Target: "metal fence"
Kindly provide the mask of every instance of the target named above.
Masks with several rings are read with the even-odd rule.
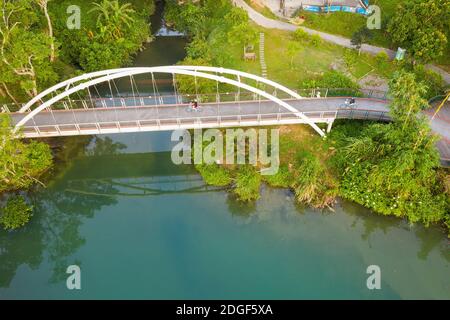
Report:
[[[145,119],[116,121],[96,119],[96,121],[80,123],[72,122],[41,125],[30,124],[22,128],[22,132],[25,137],[37,137],[92,134],[149,131],[217,127],[248,126],[281,125],[284,124],[305,123],[305,121],[295,114],[291,112],[285,112],[242,114],[222,115],[218,110],[218,114],[213,116],[204,116],[198,113],[194,116],[184,117],[179,117],[175,116],[164,118]],[[383,121],[390,121],[387,111],[381,111],[361,109],[341,109],[333,111],[325,110],[321,111],[301,112],[312,121],[316,123],[327,123],[336,119],[353,119]]]
[[[83,99],[64,99],[54,104],[51,109],[56,110],[85,109],[92,108],[121,107],[178,104],[189,103],[189,101],[197,100],[201,103],[214,102],[251,101],[265,100],[260,96],[250,92],[227,92],[208,94],[177,94],[143,95],[123,94],[115,96],[94,97]],[[346,88],[316,88],[312,89],[307,89],[293,90],[302,97],[309,98],[350,97],[359,97],[389,100],[388,93],[384,91]],[[4,104],[0,106],[1,113],[16,113],[26,104],[13,104]],[[280,99],[293,99],[293,97],[286,93],[275,90],[269,93]]]

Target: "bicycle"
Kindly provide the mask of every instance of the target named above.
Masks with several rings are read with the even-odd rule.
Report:
[[[357,105],[355,100],[353,99],[346,99],[346,101],[344,103],[339,105],[339,108],[344,109],[354,109]]]
[[[188,112],[201,112],[200,108],[199,107],[197,102],[192,102],[190,103],[189,104],[189,105],[186,110]]]

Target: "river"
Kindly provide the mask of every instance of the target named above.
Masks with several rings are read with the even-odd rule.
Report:
[[[298,299],[305,298],[348,299],[383,299],[450,298],[450,245],[445,233],[437,227],[426,228],[395,218],[379,216],[360,206],[346,201],[340,201],[334,212],[314,210],[296,205],[291,191],[262,187],[260,200],[252,205],[245,205],[235,201],[225,190],[207,187],[192,166],[172,164],[170,156],[171,145],[169,132],[96,136],[64,164],[46,187],[30,195],[35,214],[27,226],[16,232],[0,231],[0,299],[109,299],[118,298],[133,299]],[[136,57],[135,64],[139,66],[169,65],[184,58],[185,39],[160,30],[160,8],[152,20],[154,29],[161,34]],[[68,265],[78,265],[81,270],[81,290],[68,290],[66,286]],[[369,290],[365,282],[370,275],[365,272],[370,265],[380,266],[381,274],[381,290]]]

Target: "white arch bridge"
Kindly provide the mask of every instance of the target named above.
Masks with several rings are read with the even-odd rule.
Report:
[[[321,137],[330,131],[334,121],[339,118],[389,121],[386,93],[373,91],[362,92],[365,97],[358,98],[357,105],[350,109],[343,106],[347,96],[356,94],[346,89],[315,89],[305,91],[302,95],[273,81],[244,72],[223,68],[200,66],[162,66],[114,69],[85,74],[62,82],[42,92],[24,105],[4,105],[1,110],[10,114],[14,130],[26,138],[32,138],[148,131],[158,131],[182,129],[258,126],[293,124],[309,124]],[[450,133],[448,121],[436,118],[430,122],[433,131],[442,137],[437,146],[441,154],[441,162],[448,167],[450,160]],[[191,81],[189,86],[194,92],[185,95],[186,88],[182,88],[179,77],[184,77],[184,83]],[[195,99],[200,102],[200,111],[194,112],[189,106],[189,102]],[[209,92],[215,88],[215,94],[200,94],[206,80]],[[161,84],[169,85],[168,94],[160,92]],[[317,124],[327,124],[326,130],[322,130]],[[155,77],[155,74],[163,75],[163,79]],[[126,89],[122,89],[124,82]]]
[[[16,110],[7,107],[16,131],[20,130],[23,137],[30,138],[149,131],[220,127],[255,126],[307,123],[319,134],[324,136],[325,132],[316,124],[327,123],[329,131],[334,120],[338,118],[356,118],[389,121],[386,99],[362,98],[358,99],[358,106],[351,110],[342,107],[346,97],[328,97],[328,91],[314,92],[314,97],[303,97],[297,93],[277,83],[255,75],[230,69],[198,66],[162,66],[156,67],[122,68],[89,73],[62,82],[42,92],[27,103]],[[162,74],[166,76],[165,83],[171,85],[171,93],[167,95],[160,93],[161,80],[156,78],[154,74]],[[186,81],[191,81],[191,87],[195,87],[195,92],[183,95],[179,77],[184,77]],[[214,94],[200,94],[205,81],[209,87],[216,86]],[[189,102],[194,99],[200,101],[200,111],[196,112],[189,108]],[[117,81],[120,87],[125,80],[129,86],[126,95],[118,89]]]

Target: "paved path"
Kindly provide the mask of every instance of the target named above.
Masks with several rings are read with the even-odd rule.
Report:
[[[25,137],[36,137],[111,133],[201,128],[293,124],[306,122],[289,111],[271,101],[247,101],[245,102],[230,102],[201,104],[201,112],[194,112],[186,105],[140,106],[113,107],[52,111],[54,112],[41,112],[25,125],[24,132]],[[346,97],[337,97],[335,98],[306,98],[299,100],[286,100],[290,105],[303,113],[316,123],[329,123],[339,118],[385,120],[389,120],[387,102],[383,100],[364,98],[357,98],[357,106],[352,110],[342,109]],[[431,124],[431,129],[442,137],[438,145],[442,160],[450,162],[450,129],[449,122],[445,119],[436,117]],[[11,114],[13,124],[17,123],[27,114],[19,113]],[[39,127],[39,133],[36,132],[35,127]]]
[[[348,48],[354,48],[349,39],[343,37],[322,32],[304,27],[297,26],[292,24],[281,21],[270,19],[261,14],[248,5],[244,0],[233,0],[235,5],[246,10],[251,20],[253,20],[256,24],[269,29],[277,29],[289,31],[294,31],[301,27],[306,32],[311,35],[316,34],[326,41]],[[361,50],[364,52],[375,55],[382,51],[386,52],[391,58],[395,58],[395,51],[389,49],[371,45],[363,44]],[[438,67],[433,65],[428,65],[427,67],[438,73],[443,77],[444,81],[448,84],[450,83],[450,74]]]

